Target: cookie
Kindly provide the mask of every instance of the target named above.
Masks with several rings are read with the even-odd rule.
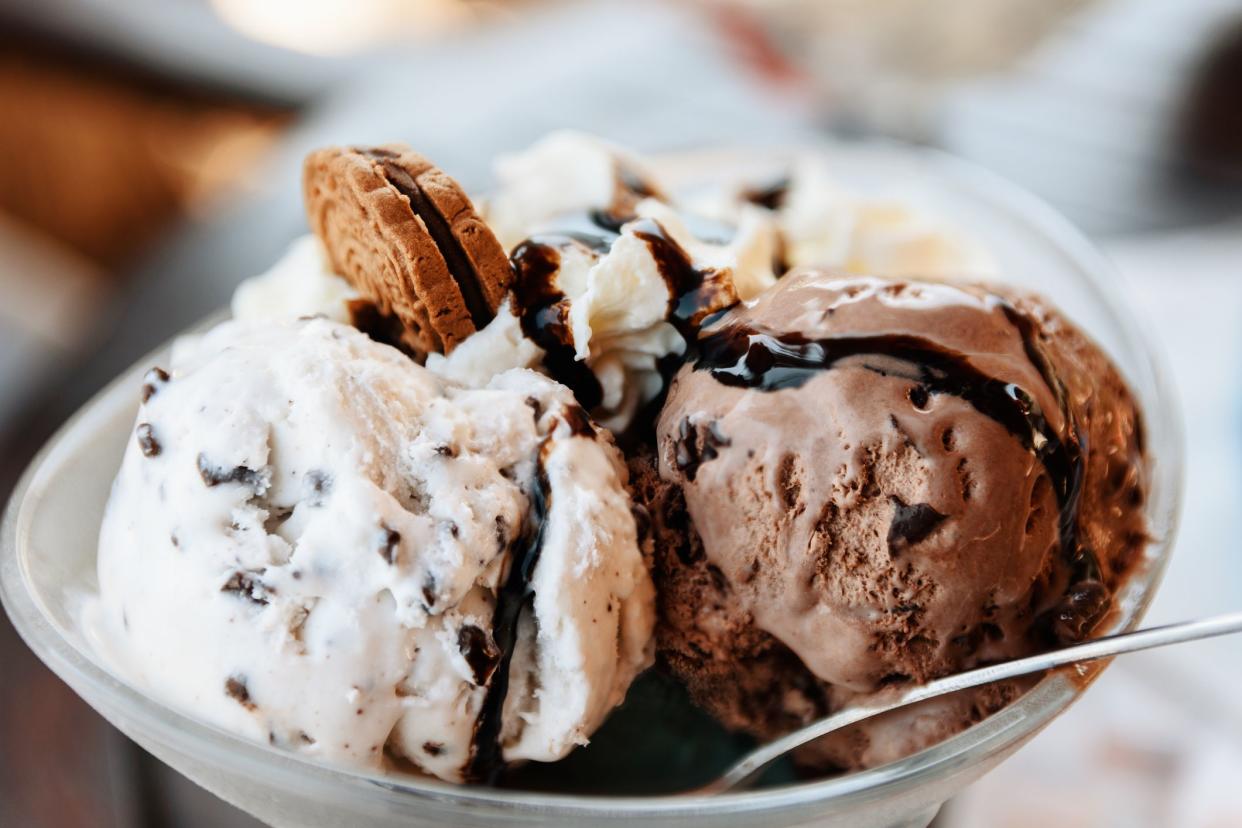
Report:
[[[450,353],[454,347],[492,320],[512,281],[512,269],[504,250],[458,183],[422,156],[399,144],[379,147],[327,148],[310,153],[304,165],[304,195],[310,226],[326,246],[334,268],[374,305],[379,315],[396,320],[397,343],[419,357],[433,352]]]

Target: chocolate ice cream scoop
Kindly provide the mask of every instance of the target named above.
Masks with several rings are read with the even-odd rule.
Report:
[[[789,276],[752,303],[737,307],[704,332],[695,355],[675,378],[658,424],[657,456],[637,484],[653,515],[660,589],[661,658],[726,725],[768,737],[886,685],[916,682],[1087,635],[1109,609],[1111,593],[1147,539],[1142,513],[1145,473],[1139,412],[1118,371],[1093,343],[1041,300],[1001,289],[852,278],[809,269]],[[954,708],[929,741],[1010,700],[1011,690],[998,689]],[[858,733],[827,755],[833,764],[853,766],[880,754]]]

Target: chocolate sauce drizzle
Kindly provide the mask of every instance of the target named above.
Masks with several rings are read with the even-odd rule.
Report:
[[[883,376],[900,376],[916,383],[929,394],[947,394],[961,398],[985,416],[997,422],[1038,458],[1049,476],[1059,505],[1058,526],[1062,555],[1070,567],[1070,581],[1063,604],[1051,610],[1059,638],[1086,633],[1108,605],[1097,556],[1078,540],[1078,511],[1085,466],[1086,445],[1067,402],[1064,386],[1039,342],[1033,321],[998,297],[995,300],[1022,337],[1026,354],[1056,397],[1065,423],[1065,439],[1050,425],[1036,400],[1023,388],[988,375],[975,368],[965,355],[922,337],[900,334],[812,338],[796,333],[777,333],[756,327],[735,324],[710,332],[698,339],[694,370],[707,370],[721,384],[770,391],[799,387],[819,373],[833,369],[844,360],[858,358],[858,365]]]
[[[607,253],[620,235],[622,226],[632,223],[631,232],[646,244],[669,290],[668,321],[692,344],[704,324],[739,301],[728,281],[713,279],[714,270],[696,268],[687,252],[654,219],[641,219],[608,210],[592,210],[563,217],[554,232],[536,235],[520,243],[510,255],[514,270],[513,307],[526,337],[545,351],[543,365],[549,374],[569,387],[586,410],[593,410],[602,402],[603,391],[590,367],[577,358],[568,318],[570,302],[556,284],[563,249],[576,244],[601,255]]]
[[[1085,438],[1078,427],[1068,400],[1068,395],[1063,382],[1053,369],[1051,360],[1041,343],[1034,321],[1007,302],[997,299],[996,304],[1019,333],[1028,359],[1037,370],[1056,399],[1067,428],[1073,434],[1078,447],[1077,461],[1068,473],[1072,476],[1058,492],[1058,501],[1063,504],[1072,497],[1075,509],[1060,509],[1059,534],[1063,541],[1075,539],[1077,526],[1077,503],[1085,470],[1084,458],[1088,449]],[[1071,559],[1081,580],[1100,580],[1098,560],[1091,550],[1076,548]]]
[[[504,767],[501,743],[504,704],[508,694],[511,664],[516,648],[519,622],[522,614],[532,604],[534,595],[530,582],[542,550],[547,516],[551,506],[551,491],[544,464],[545,441],[539,449],[535,485],[530,495],[530,510],[521,535],[511,548],[508,572],[499,590],[493,616],[491,641],[487,642],[498,651],[498,658],[490,649],[485,659],[494,664],[481,711],[476,722],[470,764],[466,774],[470,782],[492,785]],[[475,658],[473,654],[466,654],[468,662],[473,664],[484,657]]]
[[[476,687],[484,685],[489,681],[500,661],[501,652],[493,638],[476,625],[468,624],[459,629],[457,642],[460,651],[470,667]]]
[[[523,613],[531,609],[534,597],[531,580],[541,555],[552,496],[545,463],[551,437],[541,443],[536,453],[536,472],[528,514],[521,533],[509,547],[509,566],[498,592],[492,620],[491,636],[476,627],[463,628],[458,639],[459,648],[474,672],[477,685],[488,684],[481,712],[476,722],[470,764],[466,773],[469,781],[492,785],[504,767],[501,743],[504,707],[509,688],[511,663],[516,649],[519,622]],[[598,432],[584,409],[571,403],[560,411],[560,420],[573,436],[594,439]],[[543,412],[537,398],[528,399],[537,423]]]
[[[835,368],[840,361],[861,356],[863,367],[878,374],[900,376],[922,385],[930,394],[949,394],[960,397],[988,417],[1000,423],[1027,448],[1036,452],[1056,480],[1067,481],[1062,489],[1067,492],[1073,458],[1055,430],[1047,422],[1037,402],[1022,387],[993,378],[975,368],[964,355],[919,336],[896,334],[810,338],[798,333],[773,333],[759,328],[733,325],[710,333],[699,339],[695,370],[708,370],[721,384],[773,391],[801,386],[818,373]],[[887,358],[883,363],[867,362],[866,357]]]
[[[636,201],[644,198],[653,197],[659,198],[663,196],[656,187],[642,176],[635,168],[623,161],[618,160],[615,167],[617,183],[623,192],[624,196]]]
[[[639,219],[632,227],[632,233],[646,243],[668,288],[670,298],[667,318],[689,343],[694,342],[703,324],[716,313],[737,304],[738,298],[729,281],[714,279],[716,270],[696,268],[684,248],[669,236],[662,225],[651,219]]]
[[[593,372],[584,362],[577,359],[568,319],[569,301],[556,286],[556,275],[561,262],[560,246],[579,240],[573,234],[537,236],[520,243],[511,254],[511,262],[514,268],[513,311],[518,315],[524,335],[544,350],[543,365],[548,374],[569,387],[581,405],[590,410],[599,405],[603,397],[603,390]]]
[[[1077,505],[1085,472],[1085,457],[1089,447],[1075,420],[1064,383],[1052,368],[1052,362],[1043,345],[1033,319],[998,297],[995,302],[1021,336],[1025,353],[1055,396],[1066,423],[1066,428],[1072,431],[1079,445],[1079,461],[1073,470],[1074,478],[1070,484],[1073,500],[1073,509],[1066,509],[1063,504],[1059,516],[1059,535],[1062,540],[1062,552],[1070,567],[1070,584],[1060,602],[1037,620],[1046,636],[1062,643],[1077,641],[1086,636],[1107,610],[1111,602],[1111,592],[1104,583],[1098,557],[1094,550],[1084,545],[1077,535]]]

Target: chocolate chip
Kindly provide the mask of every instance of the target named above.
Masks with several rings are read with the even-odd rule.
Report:
[[[534,419],[537,423],[541,418],[543,413],[543,405],[535,396],[528,396],[525,400],[526,405],[532,409]]]
[[[974,489],[974,484],[973,479],[967,467],[967,459],[963,457],[958,460],[956,470],[959,478],[962,500],[967,502],[971,499]]]
[[[574,404],[564,408],[562,414],[563,419],[575,436],[594,437],[596,433],[595,427],[585,409],[580,405]]]
[[[488,682],[501,657],[500,649],[490,635],[475,625],[465,625],[459,630],[457,643],[460,651],[473,673],[475,686],[483,686]]]
[[[1110,605],[1111,595],[1106,586],[1099,581],[1091,580],[1078,582],[1072,586],[1058,605],[1052,610],[1051,630],[1058,642],[1065,644],[1081,641],[1101,619]]]
[[[941,436],[942,447],[948,452],[954,452],[956,445],[954,430],[950,427],[945,429]]]
[[[457,449],[450,445],[446,444],[440,444],[435,447],[434,452],[439,456],[453,458],[457,456]]]
[[[786,509],[791,510],[798,506],[801,489],[801,485],[798,470],[798,458],[792,454],[786,454],[779,463],[776,476],[777,480],[777,492]]]
[[[977,651],[981,637],[977,628],[969,633],[952,637],[950,640],[950,646],[966,654],[973,654]]]
[[[136,428],[136,434],[137,442],[144,456],[150,458],[158,456],[161,452],[162,448],[155,436],[153,427],[148,423],[139,423]]]
[[[266,596],[276,593],[274,589],[264,584],[255,577],[256,573],[239,570],[234,572],[222,587],[220,592],[234,593],[259,606],[266,606],[269,602]]]
[[[926,503],[908,505],[896,496],[890,498],[894,508],[894,512],[887,538],[890,554],[895,555],[909,546],[919,543],[932,533],[935,529],[947,517]]]
[[[257,708],[250,696],[245,677],[241,676],[231,676],[226,681],[224,687],[225,694],[236,701],[248,711],[253,711]]]
[[[396,531],[392,529],[385,524],[381,523],[380,528],[380,538],[378,552],[383,559],[390,565],[396,562],[401,539],[401,535]]]
[[[241,483],[252,488],[257,488],[261,479],[260,472],[244,466],[237,466],[227,470],[211,464],[204,454],[200,453],[197,458],[197,465],[200,475],[206,486],[211,487],[226,483]]]
[[[718,420],[713,420],[709,423],[693,423],[686,416],[679,425],[678,437],[675,443],[675,464],[677,469],[683,472],[688,481],[694,481],[699,468],[702,464],[719,456],[719,448],[731,446],[731,439],[721,433]]]
[[[428,573],[425,577],[421,590],[427,609],[429,610],[436,604],[438,586],[434,576]]]
[[[305,479],[306,483],[310,488],[312,495],[311,502],[316,506],[321,505],[325,497],[331,493],[333,481],[330,474],[322,470],[313,469],[307,472]]]
[[[144,376],[144,382],[141,388],[141,400],[143,404],[147,403],[150,399],[159,389],[164,384],[170,380],[169,374],[161,368],[157,367],[153,367]]]
[[[291,615],[288,622],[288,629],[291,636],[295,641],[302,642],[304,629],[315,603],[312,603],[308,606],[304,605],[296,608]]]
[[[290,507],[275,505],[271,505],[268,509],[268,513],[264,520],[264,530],[266,534],[271,535],[276,534],[281,526],[292,516],[294,509]]]

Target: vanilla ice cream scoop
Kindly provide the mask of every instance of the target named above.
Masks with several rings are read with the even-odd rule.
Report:
[[[446,381],[347,325],[320,319],[227,323],[212,330],[169,371],[152,370],[144,386],[135,430],[108,504],[99,544],[98,638],[122,675],[153,695],[230,731],[326,760],[371,767],[402,759],[446,780],[485,779],[508,760],[556,760],[589,738],[651,658],[653,588],[639,551],[619,453],[563,387],[525,369],[505,372],[476,389]]]

